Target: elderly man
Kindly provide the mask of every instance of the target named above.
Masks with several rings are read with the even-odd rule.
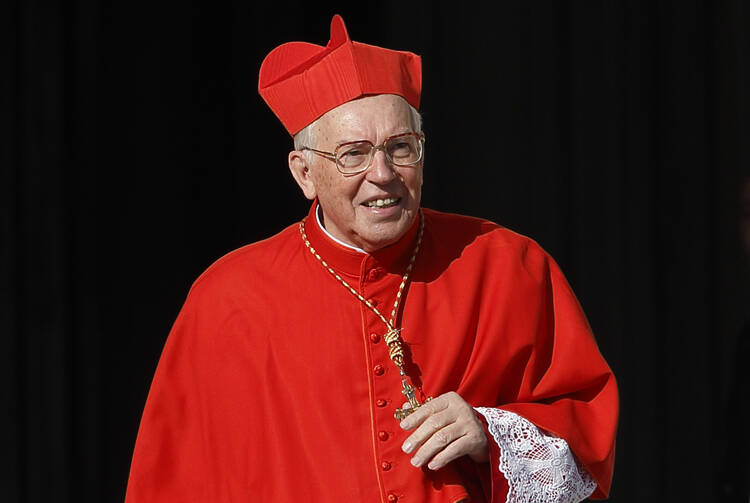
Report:
[[[287,156],[292,175],[312,205],[308,216],[270,239],[238,249],[216,262],[195,283],[169,337],[151,389],[138,436],[127,495],[127,502],[333,501],[381,502],[574,501],[607,495],[611,478],[617,413],[617,393],[614,378],[600,354],[581,309],[558,267],[534,242],[487,221],[420,208],[425,142],[417,109],[421,85],[420,59],[415,55],[350,41],[341,17],[334,17],[327,47],[298,42],[285,44],[272,51],[261,66],[259,91],[293,137],[296,148]]]

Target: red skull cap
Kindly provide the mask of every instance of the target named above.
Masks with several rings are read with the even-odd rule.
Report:
[[[391,50],[350,40],[343,19],[337,14],[332,17],[330,41],[325,47],[305,42],[291,42],[280,45],[270,52],[261,64],[258,89],[260,94],[292,136],[327,112],[342,104],[366,95],[393,94],[401,96],[414,107],[418,109],[421,89],[421,60],[419,56],[410,52]]]

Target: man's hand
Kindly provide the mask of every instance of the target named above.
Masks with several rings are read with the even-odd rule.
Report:
[[[476,462],[485,462],[489,459],[488,441],[481,423],[472,407],[455,392],[448,392],[425,403],[400,423],[401,427],[406,430],[416,429],[407,439],[401,447],[406,454],[416,451],[410,462],[417,468],[427,463],[427,467],[432,470],[440,469],[451,461],[467,454]]]

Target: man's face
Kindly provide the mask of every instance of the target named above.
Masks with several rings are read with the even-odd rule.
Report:
[[[305,190],[307,197],[318,197],[322,211],[326,230],[338,239],[368,251],[377,250],[395,242],[407,232],[417,215],[421,197],[422,175],[422,162],[412,167],[400,167],[389,164],[382,150],[376,152],[369,168],[362,173],[347,176],[341,175],[333,161],[316,155],[309,166],[309,178],[313,191]],[[316,143],[312,148],[332,152],[341,143],[359,140],[368,140],[375,145],[381,145],[386,138],[397,134],[414,131],[409,105],[402,97],[393,95],[378,95],[358,99],[344,104],[330,111],[319,119],[314,135]],[[393,201],[386,207],[376,207],[370,204],[380,199]]]

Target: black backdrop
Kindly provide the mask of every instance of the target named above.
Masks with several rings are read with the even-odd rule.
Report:
[[[240,245],[268,236],[301,217],[308,207],[284,167],[291,141],[256,93],[257,71],[264,54],[280,43],[296,39],[326,44],[331,13],[343,13],[353,39],[422,54],[424,71],[423,111],[428,141],[424,205],[489,218],[536,238],[561,264],[583,304],[604,353],[618,376],[623,400],[612,501],[713,501],[722,448],[730,359],[747,302],[747,274],[737,237],[738,187],[750,160],[750,6],[744,2],[650,1],[390,2],[328,5],[294,1],[254,7],[250,1],[193,1],[178,4],[72,0],[13,0],[0,5],[0,154],[0,379],[5,427],[0,430],[2,502],[121,501],[142,405],[164,340],[193,279],[218,256]]]

